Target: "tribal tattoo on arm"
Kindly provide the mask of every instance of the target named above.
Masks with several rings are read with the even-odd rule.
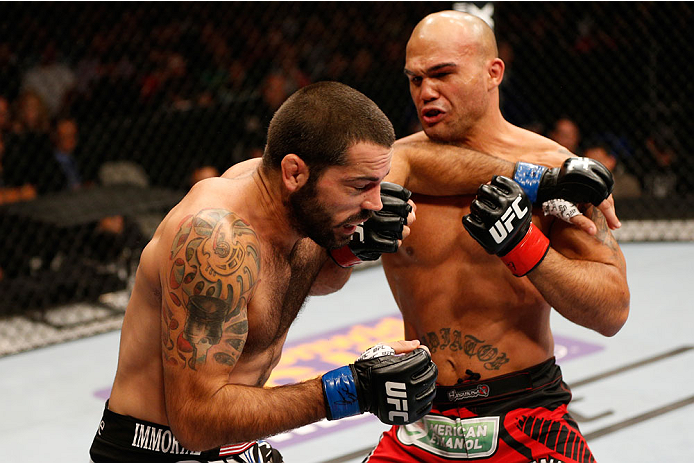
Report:
[[[257,236],[249,224],[233,212],[221,209],[203,209],[195,215],[189,215],[181,221],[172,245],[168,266],[162,317],[162,342],[165,361],[170,365],[194,370],[209,361],[232,368],[239,359],[248,335],[247,305],[259,281],[260,267],[260,246]]]

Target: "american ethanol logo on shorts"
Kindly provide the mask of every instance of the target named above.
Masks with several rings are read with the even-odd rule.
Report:
[[[499,430],[499,417],[486,417],[455,420],[446,417],[436,416],[426,416],[421,420],[415,423],[399,427],[397,434],[398,439],[405,445],[413,445],[433,454],[444,457],[463,459],[471,459],[491,456],[497,450]]]

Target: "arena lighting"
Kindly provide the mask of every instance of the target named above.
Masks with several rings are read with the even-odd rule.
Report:
[[[481,2],[454,2],[452,8],[457,11],[469,13],[482,19],[494,30],[494,22],[493,18],[494,12],[494,4],[490,2],[489,3]]]

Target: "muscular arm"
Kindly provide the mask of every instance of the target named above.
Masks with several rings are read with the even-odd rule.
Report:
[[[242,353],[249,333],[248,302],[253,298],[260,274],[261,259],[259,241],[253,229],[236,214],[223,209],[205,209],[180,221],[176,231],[167,234],[171,245],[169,258],[162,276],[164,287],[162,314],[162,347],[166,409],[169,424],[178,440],[190,450],[203,450],[229,443],[253,440],[309,423],[326,417],[320,379],[293,385],[274,388],[255,387],[259,373],[253,364],[237,364]]]
[[[552,245],[546,257],[538,267],[528,274],[528,278],[538,289],[549,304],[563,316],[573,322],[598,332],[606,336],[612,336],[618,332],[626,321],[629,311],[630,296],[626,276],[626,265],[624,257],[601,212],[592,206],[584,213],[596,223],[597,233],[593,236],[586,235],[565,223],[557,221],[554,225],[550,238]]]
[[[385,179],[399,184],[416,193],[435,196],[474,194],[480,185],[489,181],[493,175],[504,175],[512,178],[515,163],[470,149],[453,145],[432,142],[425,138],[410,136],[395,143],[390,174]]]
[[[452,144],[435,143],[429,140],[423,132],[419,132],[396,142],[390,172],[386,180],[401,185],[415,193],[436,196],[475,194],[480,185],[489,182],[494,175],[502,175],[512,179],[516,163],[495,156]],[[621,225],[616,215],[612,194],[599,205],[599,209],[604,215],[610,229],[618,229]],[[596,226],[584,216],[575,216],[571,222],[577,227],[592,235],[596,232]],[[527,161],[548,166],[557,166],[557,156],[539,155],[535,153],[529,153],[533,155]],[[561,160],[573,155],[569,152],[561,149]]]

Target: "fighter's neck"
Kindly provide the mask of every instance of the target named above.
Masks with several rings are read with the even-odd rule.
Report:
[[[521,129],[505,120],[500,112],[494,114],[475,124],[464,136],[463,144],[473,149],[490,154],[505,153],[514,148],[516,144],[517,138]]]
[[[261,167],[254,172],[252,176],[253,185],[247,203],[251,205],[253,220],[257,225],[256,234],[269,241],[281,251],[290,252],[298,240],[305,238],[294,227],[290,219],[290,211],[288,205],[288,194],[282,187],[281,182],[274,178],[274,174],[266,171]]]

